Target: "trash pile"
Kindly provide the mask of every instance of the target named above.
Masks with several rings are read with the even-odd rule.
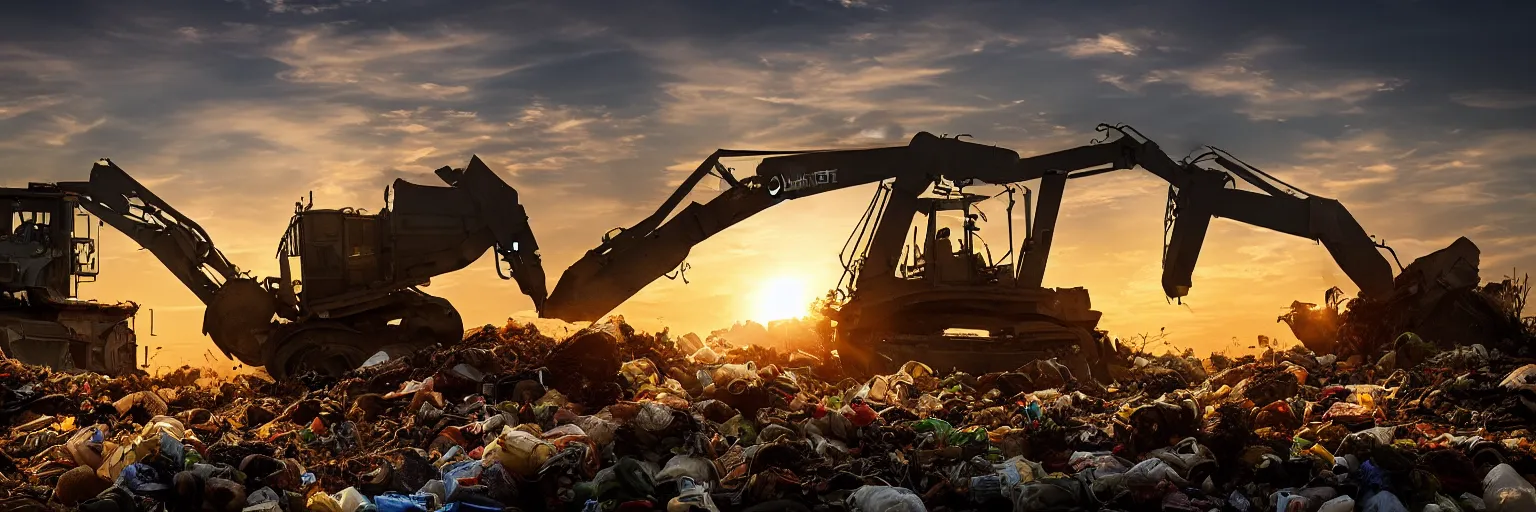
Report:
[[[640,333],[614,318],[557,341],[522,323],[471,331],[462,343],[392,359],[380,357],[338,379],[311,374],[277,383],[250,374],[219,382],[190,367],[163,376],[118,378],[62,373],[0,360],[0,424],[6,428],[0,458],[0,510],[351,512],[550,510],[855,510],[1127,510],[1275,512],[1536,512],[1536,362],[1477,345],[1433,353],[1414,366],[1388,370],[1298,348],[1244,357],[1143,356],[1124,362],[1113,385],[1083,382],[1056,361],[1034,361],[1012,372],[978,375],[938,371],[914,360],[895,373],[859,381],[842,375],[835,354],[735,346],[688,336]]]

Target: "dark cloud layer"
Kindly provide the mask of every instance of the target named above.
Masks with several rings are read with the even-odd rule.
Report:
[[[1032,154],[1087,143],[1097,122],[1131,122],[1178,157],[1204,144],[1217,145],[1314,193],[1341,198],[1369,230],[1396,242],[1404,256],[1420,255],[1468,232],[1483,246],[1488,269],[1536,266],[1536,221],[1527,215],[1536,199],[1532,116],[1536,106],[1536,68],[1525,64],[1524,24],[1536,7],[1404,0],[1367,2],[942,2],[850,0],[607,2],[288,0],[163,1],[143,2],[29,2],[0,17],[0,148],[6,182],[79,178],[92,159],[109,155],[205,224],[229,253],[247,252],[259,272],[295,198],[314,190],[319,204],[377,207],[380,189],[397,177],[432,184],[431,169],[481,155],[521,190],[540,233],[552,279],[609,227],[630,224],[649,211],[714,147],[843,147],[901,143],[917,131],[962,133]],[[1125,173],[1074,184],[1068,223],[1080,232],[1066,242],[1049,279],[1090,286],[1116,328],[1147,329],[1169,314],[1154,286],[1162,184],[1144,175]],[[1278,294],[1231,305],[1257,319],[1304,290],[1346,282],[1300,241],[1230,225],[1216,231],[1195,280],[1214,300],[1261,285]],[[773,236],[773,225],[828,225],[822,218],[847,214],[824,238],[840,240],[864,199],[778,215],[695,254],[695,273],[724,283],[696,290],[663,283],[636,300],[638,312],[655,317],[668,301],[739,296],[734,287],[751,286],[735,257],[775,258],[750,241]],[[478,276],[446,276],[437,290],[461,302],[478,293],[502,302],[470,313],[490,318],[528,303]],[[1194,337],[1252,336],[1263,322],[1236,325],[1198,315],[1172,322]],[[806,249],[794,265],[814,266],[817,284],[836,266]],[[720,326],[744,313],[726,307],[686,321]],[[166,284],[156,297],[180,305],[192,297]]]

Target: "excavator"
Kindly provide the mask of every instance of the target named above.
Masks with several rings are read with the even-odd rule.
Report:
[[[397,179],[385,191],[386,207],[373,215],[353,208],[313,209],[313,200],[298,204],[278,247],[280,276],[258,280],[235,265],[216,247],[207,232],[108,159],[95,162],[88,181],[35,184],[33,211],[50,211],[56,220],[83,210],[146,248],[206,305],[203,330],[225,355],[251,366],[263,366],[272,377],[280,379],[310,370],[336,375],[355,368],[380,351],[393,356],[435,343],[452,344],[462,339],[463,321],[450,302],[422,291],[432,277],[464,268],[493,248],[499,276],[515,280],[540,309],[547,291],[538,248],[517,193],[476,156],[463,168],[442,167],[435,173],[448,186],[426,186]],[[106,365],[133,355],[130,340],[106,345]],[[66,232],[61,240],[95,252],[90,240],[71,242]],[[293,259],[298,259],[298,276],[294,276]]]
[[[921,131],[907,145],[864,149],[782,151],[718,150],[705,159],[655,213],[631,227],[609,230],[602,242],[564,272],[541,311],[542,316],[570,321],[592,321],[611,311],[649,283],[684,267],[690,248],[722,230],[784,201],[878,182],[880,186],[844,251],[845,276],[837,291],[840,304],[827,312],[837,324],[833,345],[847,372],[866,375],[889,371],[913,358],[934,366],[980,372],[1011,370],[1032,359],[1058,359],[1076,376],[1108,382],[1106,359],[1114,345],[1096,326],[1102,313],[1093,310],[1084,288],[1044,288],[1042,282],[1067,181],[1138,167],[1169,183],[1161,280],[1167,298],[1186,297],[1210,220],[1222,217],[1320,242],[1366,297],[1384,296],[1393,290],[1392,270],[1376,243],[1337,200],[1308,194],[1216,148],[1178,162],[1129,125],[1098,125],[1105,137],[1084,146],[1023,158],[1014,151]],[[984,198],[962,190],[969,185],[1013,186],[1038,179],[1038,203],[1027,214],[1024,238],[1012,263],[987,263],[975,247],[975,203]],[[707,203],[692,202],[676,212],[678,205],[708,176],[716,176],[730,186]],[[958,210],[965,221],[961,250],[953,252],[948,229],[936,229],[936,216]],[[743,157],[762,158],[753,175],[739,177],[720,160]],[[925,213],[929,224],[920,242],[912,220]],[[1239,179],[1258,191],[1236,188]],[[1036,193],[1025,188],[1027,204]]]

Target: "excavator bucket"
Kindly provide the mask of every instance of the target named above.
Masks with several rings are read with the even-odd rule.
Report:
[[[211,338],[227,357],[235,358],[246,364],[256,366],[264,365],[262,345],[272,327],[272,321],[277,309],[276,298],[253,279],[243,278],[228,281],[214,295],[205,312],[203,333]]]
[[[468,166],[460,172],[449,174],[439,171],[439,176],[448,184],[465,189],[483,213],[483,219],[495,236],[497,256],[508,265],[511,278],[517,282],[521,291],[532,299],[537,310],[542,311],[548,293],[545,275],[537,242],[528,222],[528,215],[518,199],[518,192],[499,177],[477,156],[472,156]]]

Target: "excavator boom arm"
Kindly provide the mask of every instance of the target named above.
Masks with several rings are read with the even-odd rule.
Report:
[[[241,271],[216,248],[203,228],[168,204],[109,160],[103,159],[93,165],[90,181],[59,183],[60,188],[78,195],[82,207],[150,251],[205,304],[211,301],[223,283],[241,276]]]
[[[1221,217],[1320,242],[1366,297],[1384,297],[1392,292],[1392,270],[1386,259],[1379,253],[1378,246],[1342,204],[1335,200],[1312,195],[1296,196],[1271,181],[1300,192],[1295,188],[1212,147],[1212,160],[1226,172],[1175,161],[1155,144],[1128,126],[1100,125],[1099,131],[1114,131],[1118,136],[1104,142],[1021,159],[1011,176],[976,178],[989,183],[1029,181],[1053,172],[1071,173],[1068,178],[1086,177],[1108,171],[1139,167],[1167,182],[1176,191],[1174,217],[1164,256],[1162,282],[1166,296],[1173,298],[1186,296],[1209,223],[1212,218]],[[1049,246],[1050,223],[1036,224],[1035,242],[1046,244],[1027,255],[1021,266],[1026,281],[1043,274],[1044,254]],[[1236,178],[1256,186],[1262,193],[1225,187]]]
[[[1218,180],[1196,179],[1179,188],[1173,197],[1176,215],[1167,241],[1162,282],[1166,294],[1170,297],[1181,297],[1187,294],[1193,271],[1211,218],[1221,217],[1317,241],[1323,244],[1335,261],[1366,297],[1383,298],[1393,293],[1392,267],[1380,253],[1377,245],[1341,203],[1336,200],[1314,196],[1302,198],[1289,195],[1277,196],[1224,187]]]
[[[1163,285],[1169,298],[1186,295],[1210,218],[1223,217],[1321,242],[1367,296],[1391,292],[1391,269],[1362,228],[1337,201],[1318,197],[1295,197],[1259,177],[1269,176],[1224,157],[1216,159],[1227,171],[1207,169],[1172,159],[1150,140],[1126,126],[1099,125],[1100,131],[1113,131],[1120,136],[1092,144],[1024,158],[1010,150],[920,133],[906,146],[851,150],[784,152],[719,150],[705,160],[656,213],[608,240],[566,270],[550,296],[544,316],[574,321],[592,321],[615,308],[649,283],[681,265],[693,245],[781,201],[892,179],[895,190],[881,218],[911,218],[924,184],[941,178],[960,183],[1008,184],[1043,178],[1058,197],[1066,180],[1139,166],[1177,189],[1176,216],[1164,255]],[[1034,244],[1021,263],[1020,280],[1037,286],[1044,269],[1058,199],[1041,203],[1053,211],[1043,213],[1031,237]],[[878,225],[867,261],[882,265],[870,274],[880,276],[897,264],[907,226]],[[734,186],[706,204],[692,203],[663,223],[698,181],[717,168]],[[732,156],[766,156],[753,175],[739,182],[719,165],[719,159]],[[1254,184],[1269,195],[1224,187],[1234,176]]]
[[[866,149],[808,151],[765,151],[719,150],[703,161],[657,212],[592,249],[565,271],[547,301],[544,316],[572,321],[592,321],[609,312],[645,286],[681,265],[692,247],[719,232],[782,201],[902,177],[927,180],[968,169],[987,168],[999,173],[1015,164],[1018,154],[1010,150],[939,137],[920,132],[908,145]],[[690,203],[668,221],[667,217],[698,182],[714,171],[736,184],[707,203]],[[765,157],[753,175],[739,181],[718,162],[724,157]]]

